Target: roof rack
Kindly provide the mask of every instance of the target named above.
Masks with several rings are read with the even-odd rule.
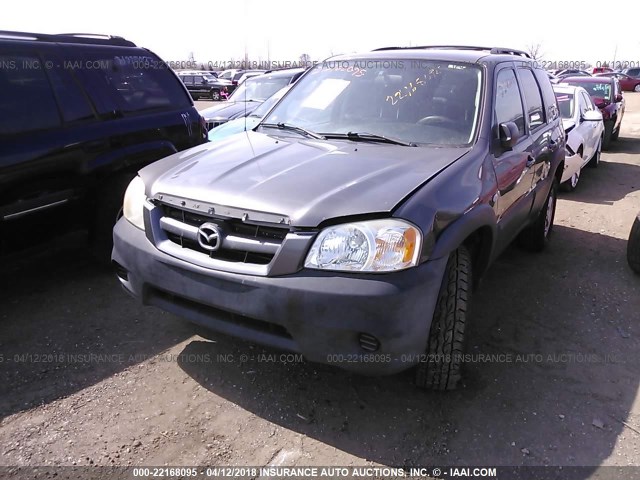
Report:
[[[63,43],[93,44],[102,45],[126,46],[135,47],[134,43],[119,36],[83,33],[44,34],[36,33],[9,31],[0,30],[0,39],[13,39],[18,40]]]
[[[462,45],[426,45],[424,46],[398,47],[387,47],[375,49],[374,51],[396,50],[417,49],[450,49],[463,50],[482,51],[486,51],[492,54],[505,54],[521,56],[531,59],[531,55],[524,51],[509,48],[497,47],[468,46]]]

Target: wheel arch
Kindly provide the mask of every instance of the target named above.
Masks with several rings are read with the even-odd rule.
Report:
[[[482,276],[486,271],[490,264],[495,247],[496,233],[496,220],[495,213],[489,205],[481,205],[466,213],[443,231],[436,240],[434,248],[431,254],[432,259],[448,255],[462,245],[466,246],[470,251],[472,259],[472,278],[474,289],[477,287]]]

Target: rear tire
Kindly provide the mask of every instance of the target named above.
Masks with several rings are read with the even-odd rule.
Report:
[[[630,267],[636,274],[640,274],[640,218],[636,217],[633,224],[628,241],[627,248],[627,259]]]
[[[534,223],[521,232],[519,239],[522,246],[531,251],[538,252],[542,251],[547,245],[553,229],[557,199],[557,193],[558,187],[557,180],[554,179],[553,183],[543,207],[540,211]]]
[[[619,137],[621,126],[621,122],[616,131],[612,133],[611,140],[613,141],[617,141]]]
[[[605,125],[604,135],[603,140],[603,144],[602,148],[607,150],[610,146],[612,135],[613,126],[612,122],[606,122]]]
[[[429,337],[425,353],[425,360],[418,365],[416,369],[415,383],[418,387],[436,390],[453,390],[461,379],[465,338],[465,328],[468,306],[471,298],[472,278],[472,264],[469,251],[465,246],[461,246],[449,256],[441,286],[433,318],[431,324]]]

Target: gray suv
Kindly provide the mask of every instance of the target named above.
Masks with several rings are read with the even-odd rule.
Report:
[[[523,52],[500,48],[442,47],[387,48],[368,53],[331,58],[306,72],[254,129],[214,144],[207,144],[170,156],[143,169],[127,189],[123,216],[114,229],[113,261],[122,286],[145,304],[158,306],[213,330],[304,355],[310,361],[332,364],[366,374],[391,374],[417,365],[415,379],[419,387],[453,389],[461,377],[471,294],[492,261],[517,237],[530,250],[542,250],[552,233],[558,183],[563,171],[565,137],[549,77]]]

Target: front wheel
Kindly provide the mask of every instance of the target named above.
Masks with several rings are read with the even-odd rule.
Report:
[[[597,147],[592,157],[589,161],[587,165],[591,168],[598,168],[599,166],[601,156],[601,152],[604,140],[604,136],[601,136]]]
[[[470,254],[466,247],[461,246],[449,256],[441,285],[435,310],[432,320],[424,361],[419,364],[416,369],[415,383],[418,387],[436,390],[453,390],[461,379],[463,361],[465,330],[468,307],[471,295],[472,277],[472,264]]]
[[[538,252],[544,250],[548,242],[553,229],[557,199],[557,192],[558,188],[557,181],[555,178],[543,207],[538,214],[538,216],[533,224],[522,231],[519,237],[520,243],[526,248],[531,251]]]
[[[211,92],[211,99],[214,101],[219,101],[221,97],[220,96],[220,91],[216,89],[213,89]]]
[[[638,84],[634,86],[634,92],[636,92],[640,93],[640,84]]]
[[[580,170],[579,170],[573,174],[570,179],[563,183],[562,186],[566,192],[573,192],[577,187],[579,181],[580,175]]]
[[[630,267],[635,273],[640,274],[640,215],[634,221],[630,234],[628,241],[627,248],[627,259]]]

